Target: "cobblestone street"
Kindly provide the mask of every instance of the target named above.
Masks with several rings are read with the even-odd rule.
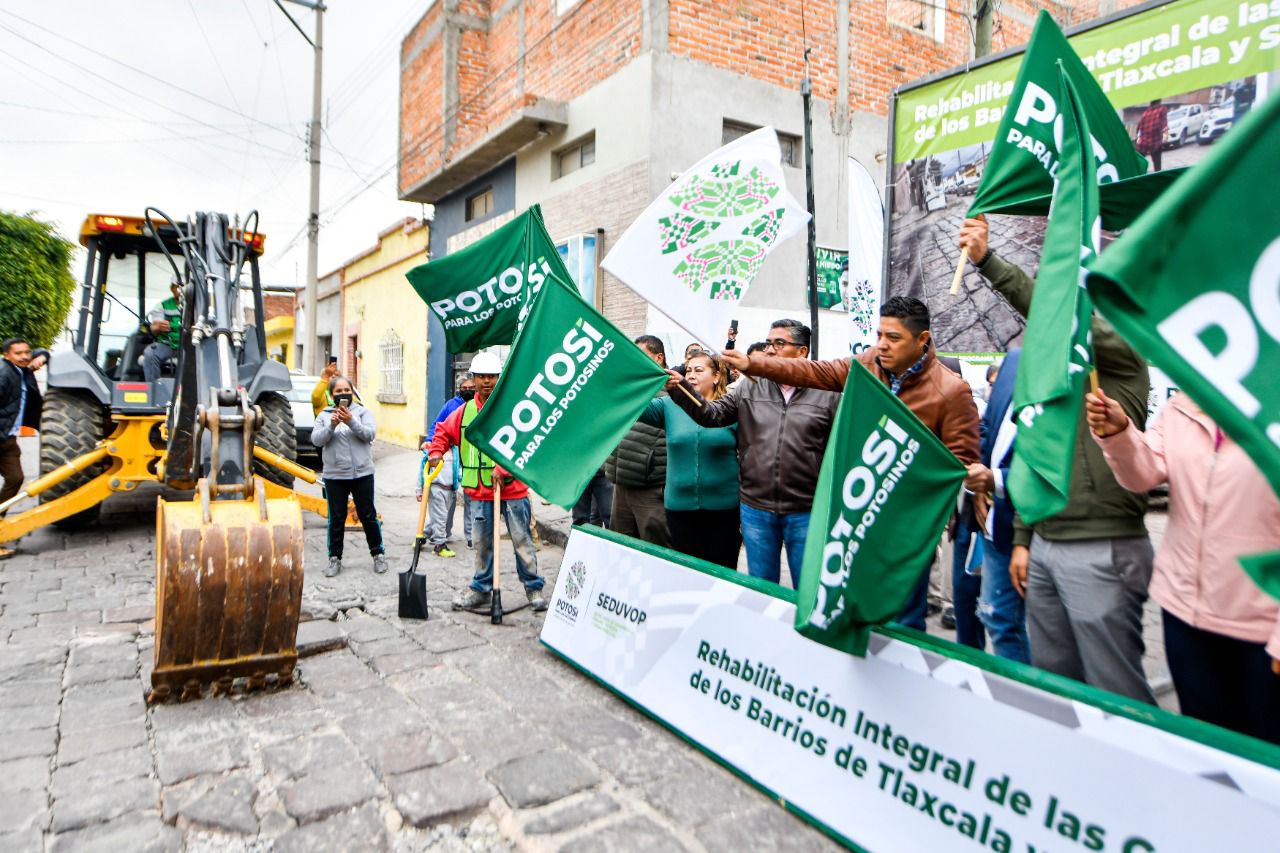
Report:
[[[81,534],[40,531],[19,542],[19,553],[0,565],[0,851],[306,850],[644,850],[835,849],[837,845],[553,655],[536,641],[543,617],[523,609],[496,627],[485,617],[448,611],[448,601],[469,579],[473,566],[457,520],[456,560],[425,555],[433,611],[425,624],[396,618],[395,572],[410,560],[416,509],[412,490],[417,454],[380,446],[378,497],[393,573],[373,575],[360,533],[348,534],[347,571],[331,581],[322,577],[324,522],[307,517],[303,640],[338,635],[346,646],[301,660],[299,684],[279,692],[146,707],[154,637],[154,489],[108,502],[101,526]],[[553,582],[562,551],[545,544],[538,555],[540,570]],[[507,607],[523,602],[505,542]]]

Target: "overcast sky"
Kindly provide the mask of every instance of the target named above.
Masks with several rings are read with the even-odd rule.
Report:
[[[267,240],[262,272],[267,283],[305,285],[309,173],[304,140],[312,102],[312,48],[271,0],[131,0],[127,2],[55,0],[45,3],[0,1],[0,208],[38,213],[74,241],[87,212],[139,215],[150,204],[178,218],[202,209],[243,214],[257,207]],[[326,273],[374,242],[378,232],[402,216],[420,216],[420,205],[396,201],[399,42],[434,0],[329,0],[324,23],[324,123],[321,188],[320,274]],[[284,5],[311,36],[315,14],[303,6]]]

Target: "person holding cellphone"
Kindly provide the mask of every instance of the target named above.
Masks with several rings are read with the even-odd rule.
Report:
[[[372,443],[377,432],[373,414],[355,398],[353,386],[349,379],[340,375],[330,379],[328,391],[334,403],[318,413],[312,432],[312,443],[322,451],[325,490],[328,504],[328,548],[329,562],[324,572],[326,577],[333,577],[341,573],[347,500],[353,498],[373,561],[373,570],[380,574],[388,570],[374,498],[374,467],[372,457]]]

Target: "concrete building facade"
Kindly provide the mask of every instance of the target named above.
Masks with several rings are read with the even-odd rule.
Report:
[[[329,356],[336,354],[335,343],[341,341],[341,317],[342,307],[341,284],[341,269],[323,275],[318,281],[317,294],[317,339],[321,357],[319,363],[324,364]],[[304,364],[304,355],[306,330],[305,303],[305,291],[299,288],[296,298],[297,305],[294,321],[294,358],[292,364],[298,367]]]
[[[423,342],[427,321],[427,308],[408,283],[404,273],[426,261],[431,229],[422,220],[407,218],[396,222],[378,234],[377,243],[341,267],[341,332],[336,352],[343,373],[354,381],[364,403],[376,417],[379,439],[404,447],[416,448],[428,418],[422,379],[426,376],[428,347]]]
[[[817,245],[847,248],[847,159],[854,156],[883,184],[890,92],[894,87],[972,59],[972,0],[872,0],[736,0],[437,0],[401,42],[400,197],[434,204],[451,219],[433,235],[432,257],[440,257],[466,228],[541,203],[552,239],[582,247],[591,242],[597,260],[674,177],[721,144],[756,127],[772,126],[780,133],[788,189],[803,202],[805,191],[801,82],[808,76],[812,85],[812,135]],[[776,250],[743,300],[740,340],[758,340],[778,316],[808,318],[805,240],[796,237]],[[682,351],[690,336],[597,266],[595,301],[627,334],[656,333]],[[997,50],[1025,43],[1038,8],[1045,6],[1066,26],[1135,4],[1126,0],[1094,0],[1060,4],[1010,0],[999,8],[994,46]],[[819,326],[823,356],[847,353],[847,315],[823,311]],[[448,369],[433,361],[432,405],[443,402]]]

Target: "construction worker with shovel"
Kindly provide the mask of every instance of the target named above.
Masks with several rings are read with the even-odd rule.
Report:
[[[527,486],[511,476],[467,440],[466,431],[496,386],[502,367],[500,360],[490,353],[481,352],[474,357],[471,366],[476,388],[474,398],[458,409],[436,427],[429,451],[429,466],[434,467],[451,447],[457,447],[462,471],[462,487],[470,502],[476,559],[476,571],[468,589],[460,593],[451,604],[454,610],[475,610],[489,604],[494,582],[496,513],[501,512],[514,548],[518,576],[524,586],[530,607],[535,611],[546,611],[547,600],[543,592],[544,580],[538,573],[535,547],[531,531],[531,511]]]

